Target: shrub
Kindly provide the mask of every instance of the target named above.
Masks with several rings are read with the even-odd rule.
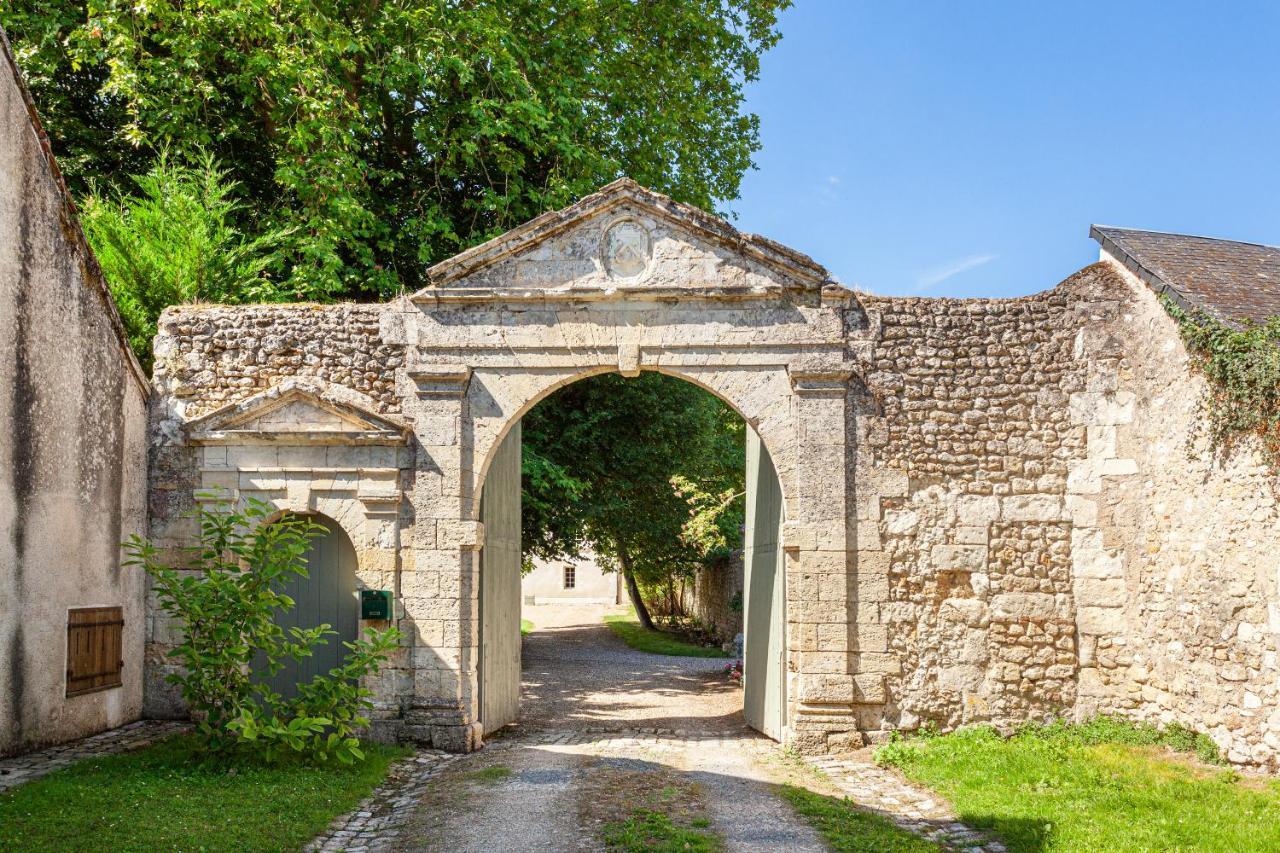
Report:
[[[401,636],[395,628],[373,632],[354,643],[344,643],[349,652],[341,665],[298,687],[297,696],[287,700],[267,687],[262,676],[277,673],[287,661],[305,658],[333,632],[329,625],[284,630],[274,621],[278,612],[295,604],[282,590],[290,575],[308,576],[303,556],[310,540],[325,529],[303,518],[288,515],[272,521],[273,508],[252,499],[234,511],[224,504],[200,511],[200,545],[189,549],[185,569],[164,564],[152,544],[135,536],[126,543],[127,564],[141,566],[153,579],[161,609],[182,622],[181,642],[170,653],[183,667],[166,679],[179,687],[196,723],[198,736],[207,750],[221,754],[246,745],[272,760],[293,752],[318,761],[334,757],[346,764],[363,757],[355,733],[370,722],[363,714],[371,707],[370,692],[358,685],[361,677],[375,673]]]
[[[252,238],[242,233],[235,224],[242,207],[235,197],[238,186],[207,152],[197,155],[190,163],[180,162],[162,153],[148,173],[133,177],[138,196],[94,194],[84,199],[82,219],[86,236],[99,261],[116,302],[132,348],[145,368],[151,365],[151,344],[160,314],[167,306],[200,302],[239,303],[279,300],[294,295],[270,277],[271,268],[278,265],[289,230],[274,230]]]

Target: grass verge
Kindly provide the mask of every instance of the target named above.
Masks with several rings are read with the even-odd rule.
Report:
[[[899,853],[935,853],[941,849],[934,843],[900,828],[887,818],[860,809],[847,799],[814,792],[805,788],[789,784],[781,786],[780,792],[796,813],[807,821],[836,853],[879,853],[883,851],[895,851]]]
[[[1210,765],[1193,757],[1216,758],[1216,750],[1208,740],[1178,727],[1163,730],[1109,718],[1100,718],[1082,725],[1057,724],[1027,727],[1009,739],[986,727],[892,742],[877,751],[876,761],[898,767],[910,778],[947,795],[965,823],[994,830],[1012,851],[1119,851],[1176,850],[1231,851],[1280,849],[1280,788],[1277,783],[1243,779],[1234,771]]]
[[[493,784],[504,781],[511,777],[513,771],[508,767],[504,765],[498,764],[474,771],[467,774],[467,778],[473,781],[484,783]]]
[[[724,651],[718,648],[699,645],[687,642],[667,632],[643,628],[633,613],[605,615],[604,620],[605,624],[632,649],[657,655],[712,658],[724,658],[728,656]]]
[[[592,796],[582,798],[579,803],[579,819],[582,825],[593,827],[607,850],[613,853],[717,853],[723,849],[723,841],[711,827],[701,786],[679,773],[664,769],[627,771],[598,762],[589,770],[586,789],[594,792]]]
[[[661,811],[649,809],[635,809],[627,820],[609,823],[603,828],[602,836],[608,850],[626,853],[648,853],[655,850],[664,853],[710,853],[723,849],[719,840],[704,829],[708,822],[704,819],[697,821],[702,826],[683,826],[673,822],[669,816]]]
[[[109,850],[113,851],[204,850],[272,851],[301,848],[337,816],[353,809],[384,777],[391,762],[409,750],[375,744],[363,745],[366,760],[354,766],[257,765],[214,765],[200,759],[191,736],[177,736],[136,752],[88,759],[0,794],[0,850]]]

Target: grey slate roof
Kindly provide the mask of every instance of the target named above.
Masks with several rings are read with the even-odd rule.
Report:
[[[1160,294],[1167,294],[1185,308],[1202,310],[1224,321],[1252,320],[1262,322],[1280,314],[1280,247],[1203,237],[1094,225],[1089,233],[1104,249]]]

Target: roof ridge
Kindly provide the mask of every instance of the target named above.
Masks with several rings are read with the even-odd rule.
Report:
[[[1199,234],[1191,234],[1179,232],[1108,225],[1095,223],[1090,226],[1091,230],[1118,232],[1125,234],[1149,234],[1215,242],[1256,247],[1280,251],[1280,244],[1271,244],[1245,240],[1217,237]]]

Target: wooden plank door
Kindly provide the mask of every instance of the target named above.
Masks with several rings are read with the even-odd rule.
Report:
[[[286,632],[292,627],[312,628],[327,623],[337,634],[327,636],[325,643],[315,648],[312,656],[296,661],[285,661],[285,666],[276,674],[265,678],[267,685],[287,698],[295,696],[298,683],[308,683],[316,674],[326,674],[341,663],[347,651],[342,642],[354,642],[358,635],[359,607],[356,576],[356,555],[351,541],[337,523],[318,514],[309,519],[325,528],[326,532],[312,540],[305,555],[308,577],[290,575],[283,591],[295,600],[295,607],[277,614],[276,621]],[[262,673],[264,662],[259,658],[254,668]]]
[[[519,711],[521,671],[520,597],[521,583],[521,427],[518,422],[499,447],[486,477],[481,498],[481,517],[484,527],[484,542],[481,554],[480,587],[480,719],[485,733],[493,732],[516,719]]]
[[[744,716],[749,725],[776,740],[781,740],[785,721],[785,685],[784,568],[781,545],[781,528],[783,517],[782,493],[777,474],[767,450],[753,430],[748,429],[746,451],[747,464],[746,525],[744,544]]]

